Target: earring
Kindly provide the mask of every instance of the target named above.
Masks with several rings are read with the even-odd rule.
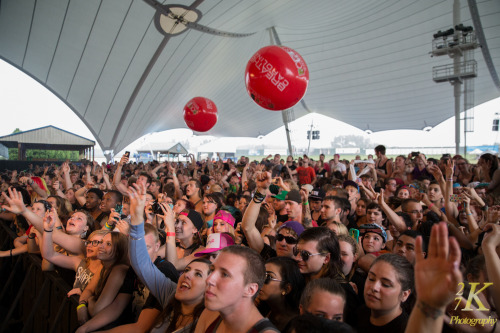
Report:
[[[283,296],[287,295],[286,294],[285,290],[284,292],[283,290],[281,294],[283,295],[281,296]]]

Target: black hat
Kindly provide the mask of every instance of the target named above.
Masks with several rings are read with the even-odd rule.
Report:
[[[183,213],[185,212],[179,213],[188,217],[186,218],[189,218],[198,231],[202,228],[203,224],[203,220],[201,216],[197,211],[190,209],[189,208],[189,213]]]
[[[285,200],[288,200],[297,202],[298,204],[302,204],[302,199],[300,194],[298,190],[294,189],[290,191],[289,191],[286,196]]]
[[[315,188],[310,192],[309,196],[309,200],[311,200],[322,201],[324,198],[326,194],[324,190],[320,188]]]

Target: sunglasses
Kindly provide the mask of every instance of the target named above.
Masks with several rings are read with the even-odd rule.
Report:
[[[276,236],[276,240],[280,242],[284,240],[287,242],[285,243],[292,245],[297,243],[297,239],[293,237],[289,236],[285,236],[281,234],[279,234]]]
[[[271,281],[284,282],[283,280],[279,280],[274,278],[268,273],[266,271],[266,276],[264,282],[264,284],[269,284]]]
[[[101,241],[99,241],[95,240],[91,241],[88,240],[84,242],[84,245],[87,246],[91,244],[93,246],[98,246],[98,245],[103,243],[102,239]]]
[[[294,247],[293,250],[293,255],[296,257],[300,254],[301,257],[304,262],[307,262],[311,256],[320,255],[326,255],[326,253],[314,253],[312,254],[307,251],[304,250],[300,250],[296,247]]]

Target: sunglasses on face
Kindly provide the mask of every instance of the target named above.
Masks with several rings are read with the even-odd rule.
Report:
[[[295,246],[293,250],[293,254],[296,258],[299,254],[300,256],[304,262],[308,261],[311,256],[320,255],[325,255],[325,253],[312,253],[312,254],[305,250],[300,250],[296,247]]]
[[[87,246],[91,244],[93,246],[98,246],[98,245],[103,243],[102,239],[101,241],[99,241],[95,240],[91,241],[88,240],[84,242],[84,245]]]
[[[281,234],[279,234],[276,236],[276,240],[279,242],[285,240],[287,244],[291,244],[289,245],[295,244],[297,243],[297,239],[293,237],[289,236],[285,236]]]
[[[283,280],[279,280],[274,278],[268,273],[266,271],[266,276],[264,282],[264,284],[269,284],[271,281],[284,282]]]

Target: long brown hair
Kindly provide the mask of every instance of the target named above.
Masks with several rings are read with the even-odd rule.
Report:
[[[111,236],[112,247],[113,261],[111,265],[107,268],[103,267],[101,271],[98,283],[95,292],[97,299],[103,290],[109,276],[114,267],[121,264],[128,264],[128,238],[121,233],[115,232],[108,232]],[[104,238],[107,234],[102,237]]]
[[[165,321],[166,320],[170,320],[169,324],[165,332],[174,332],[176,329],[177,322],[182,315],[182,305],[180,301],[175,298],[175,296],[172,296],[166,306],[162,311],[156,318],[154,327],[160,328]],[[196,305],[194,309],[192,314],[193,320],[193,324],[188,332],[193,333],[195,329],[197,320],[201,315],[205,307],[203,299],[199,304]],[[191,261],[188,265],[188,267],[191,263],[196,262],[205,263],[208,267],[212,264],[208,259],[202,258],[198,258]]]

